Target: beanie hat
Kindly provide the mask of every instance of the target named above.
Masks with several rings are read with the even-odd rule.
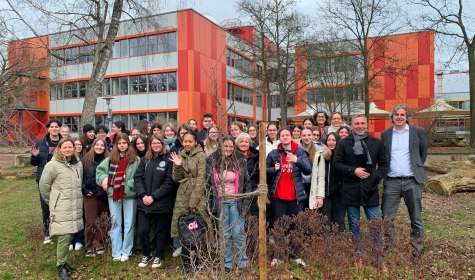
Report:
[[[83,127],[83,133],[87,133],[89,131],[93,130],[95,131],[94,125],[93,127],[91,124],[85,124]]]

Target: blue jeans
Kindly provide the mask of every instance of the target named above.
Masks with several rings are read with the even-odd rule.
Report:
[[[112,257],[131,256],[134,240],[134,229],[136,213],[136,207],[137,201],[135,198],[125,199],[121,201],[113,202],[112,197],[108,198],[112,225],[109,234],[110,234],[112,249]],[[122,209],[123,211],[123,220],[124,222],[123,227],[124,231],[122,236]]]
[[[356,253],[357,257],[362,257],[364,251],[360,229],[359,225],[360,217],[360,206],[347,205],[347,211],[349,224],[349,228],[354,237],[354,240],[356,244]],[[384,260],[382,252],[378,252],[378,248],[381,244],[381,237],[380,230],[376,230],[373,232],[373,257],[376,262],[380,262]],[[379,208],[378,206],[367,206],[363,207],[365,212],[366,218],[369,221],[377,219],[380,217]]]
[[[224,221],[223,226],[224,230],[225,250],[224,260],[225,262],[225,267],[231,269],[233,265],[233,260],[235,260],[239,269],[247,266],[246,243],[245,218],[241,217],[238,210],[236,200],[231,201],[226,201],[224,204]]]

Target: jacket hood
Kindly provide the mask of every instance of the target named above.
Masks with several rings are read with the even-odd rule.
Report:
[[[56,158],[54,155],[51,160],[51,161],[55,161],[64,163],[65,164],[75,164],[79,162],[79,158],[75,155],[74,154],[70,161],[66,160],[66,158],[62,156],[60,159],[56,159]]]
[[[324,144],[324,148],[322,152],[322,155],[325,160],[330,160],[332,155],[332,151],[325,145]]]
[[[294,155],[295,153],[295,151],[299,148],[299,144],[298,144],[293,141],[291,141],[291,151]],[[279,151],[280,152],[284,152],[283,150],[282,143],[279,143],[277,147],[277,148]]]

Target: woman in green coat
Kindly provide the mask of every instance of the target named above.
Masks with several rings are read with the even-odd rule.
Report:
[[[183,147],[178,154],[172,151],[170,160],[173,162],[173,168],[172,177],[173,181],[179,183],[173,214],[171,229],[171,237],[179,237],[178,222],[180,217],[190,212],[197,212],[202,215],[209,225],[209,217],[207,213],[207,202],[205,198],[206,166],[206,156],[202,148],[197,142],[196,133],[189,131],[183,135]],[[193,268],[197,268],[198,259],[194,260],[194,266],[190,264],[189,248],[183,248],[182,252],[183,263],[185,272],[189,272]]]
[[[49,206],[50,212],[50,218],[49,231],[52,236],[58,236],[57,251],[57,260],[58,276],[62,279],[68,279],[71,274],[77,270],[67,264],[67,255],[69,251],[69,246],[73,234],[84,228],[83,219],[83,197],[81,192],[82,178],[82,165],[75,152],[75,146],[72,138],[64,138],[60,140],[54,154],[53,159],[47,163],[43,171],[39,184],[41,196]]]

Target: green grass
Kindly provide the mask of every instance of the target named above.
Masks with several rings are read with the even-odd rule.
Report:
[[[360,271],[350,269],[346,279],[435,279],[472,278],[475,272],[475,263],[468,260],[475,249],[475,221],[472,216],[475,211],[475,194],[460,194],[447,198],[424,193],[424,201],[428,200],[431,203],[424,203],[423,220],[425,224],[427,245],[425,258],[428,262],[420,269],[421,277],[415,277],[415,268],[400,260],[402,255],[388,254],[387,259],[390,264],[391,273],[390,277],[380,275],[377,270],[369,263]],[[53,279],[56,275],[56,245],[42,245],[41,213],[37,185],[34,179],[0,179],[0,279]],[[104,255],[86,259],[83,250],[71,252],[68,257],[68,263],[78,268],[79,272],[76,279],[185,279],[179,272],[181,265],[179,260],[168,258],[164,261],[168,267],[158,270],[153,270],[149,267],[144,269],[137,267],[142,256],[134,255],[128,263],[113,263],[108,250]],[[291,263],[287,268],[269,268],[269,279],[325,279],[329,277],[322,270],[322,265],[312,264],[303,270]],[[401,206],[396,224],[399,235],[406,249],[405,256],[410,255],[409,237],[409,221],[406,208]],[[237,276],[227,276],[219,279],[237,279]],[[258,275],[258,269],[253,266],[254,276]],[[447,246],[451,246],[454,251],[446,251]],[[165,256],[170,256],[172,252],[168,251]],[[460,260],[464,266],[460,268]],[[201,279],[207,279],[204,275]]]

